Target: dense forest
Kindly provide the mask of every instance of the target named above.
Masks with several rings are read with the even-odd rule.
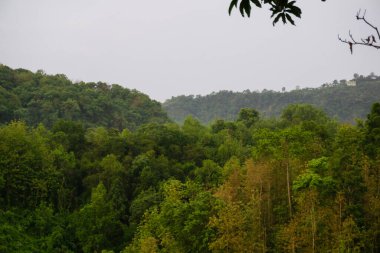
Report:
[[[277,118],[267,119],[251,108],[242,108],[233,121],[218,119],[206,127],[193,117],[187,117],[181,125],[168,121],[158,104],[151,101],[143,94],[116,86],[104,86],[104,90],[97,84],[71,83],[63,76],[53,76],[21,70],[12,70],[3,66],[1,84],[2,125],[0,125],[0,252],[124,252],[376,252],[380,250],[380,102],[367,107],[367,117],[355,125],[339,123],[317,108],[306,104],[293,104],[286,107]],[[59,110],[69,98],[76,98],[80,111],[71,118]],[[116,124],[111,112],[120,113],[126,117],[122,125]],[[86,106],[99,106],[95,119],[90,118]],[[49,104],[46,113],[33,105],[32,100],[39,105]],[[85,97],[90,93],[93,97],[82,104],[81,96]],[[111,107],[102,108],[109,102]],[[127,118],[134,113],[139,116]]]
[[[158,102],[150,100],[148,96],[137,91],[124,88],[116,84],[111,85],[101,82],[94,83],[94,82],[87,83],[83,82],[75,83],[71,82],[64,74],[48,75],[41,70],[34,73],[24,69],[18,69],[14,70],[4,65],[0,65],[0,124],[15,119],[24,121],[31,126],[36,126],[41,123],[50,128],[57,121],[61,119],[83,122],[86,127],[101,126],[115,128],[121,130],[125,128],[133,129],[142,124],[150,122],[157,122],[162,123],[168,121],[166,113],[162,111],[161,106]]]
[[[257,91],[251,91],[247,90],[242,92],[222,91],[204,96],[183,96],[173,97],[164,103],[163,107],[174,121],[181,124],[189,114],[204,124],[208,124],[217,119],[231,120],[235,120],[238,113],[242,108],[254,108],[259,111],[261,115],[268,117],[278,117],[284,108],[290,104],[299,103],[311,104],[324,110],[328,116],[337,118],[341,122],[354,123],[357,118],[364,119],[368,112],[368,108],[375,102],[380,100],[380,78],[372,73],[368,76],[354,75],[356,86],[347,86],[347,80],[335,80],[331,83],[326,83],[318,88],[306,88],[289,91],[278,92],[269,90]]]

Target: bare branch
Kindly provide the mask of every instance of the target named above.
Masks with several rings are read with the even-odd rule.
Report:
[[[338,34],[338,40],[344,43],[348,44],[352,55],[353,51],[353,46],[356,45],[360,45],[372,47],[376,49],[380,49],[380,44],[377,44],[378,43],[375,38],[376,37],[372,34],[370,35],[366,38],[360,38],[360,42],[356,41],[351,33],[351,31],[349,31],[349,36],[350,40],[344,39],[342,39]],[[375,30],[377,34],[379,42],[380,43],[380,34],[378,28],[373,25],[367,21],[365,17],[366,11],[366,9],[363,14],[362,16],[361,14],[361,10],[359,10],[356,15],[356,19],[358,20],[362,20],[369,26]]]
[[[357,43],[353,37],[351,33],[351,31],[349,31],[349,35],[353,43]]]
[[[366,11],[367,10],[365,10],[363,15],[361,17],[360,14],[360,9],[356,16],[357,20],[362,20],[369,26],[375,30],[378,36],[379,41],[380,39],[380,33],[377,27],[376,27],[367,21],[365,17]]]

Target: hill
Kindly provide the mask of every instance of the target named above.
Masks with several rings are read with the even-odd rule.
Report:
[[[128,89],[116,84],[109,85],[102,82],[86,82],[73,83],[64,74],[48,75],[41,71],[34,73],[28,70],[22,69],[12,69],[4,65],[0,65],[0,125],[15,120],[23,120],[29,125],[34,126],[42,122],[45,126],[51,127],[57,120],[62,119],[82,122],[86,127],[101,126],[110,127],[120,129],[126,128],[133,129],[142,124],[152,122],[162,123],[168,121],[167,114],[163,111],[159,102],[151,100],[148,96],[135,90]]]
[[[274,117],[279,116],[281,111],[289,104],[295,104],[304,103],[316,106],[324,110],[330,117],[334,117],[343,122],[353,123],[356,118],[365,118],[369,109],[374,102],[380,101],[380,78],[373,75],[366,77],[361,76],[356,78],[356,86],[348,86],[344,80],[340,82],[334,81],[334,84],[325,84],[318,88],[307,88],[284,92],[269,91],[265,90],[261,92],[252,92],[248,90],[243,92],[222,91],[204,96],[180,96],[172,98],[164,102],[163,107],[167,112],[170,118],[179,123],[183,122],[188,115],[195,117],[203,123],[209,123],[216,119],[235,120],[236,116],[241,108],[254,108],[259,111],[262,116],[269,117]]]
[[[273,120],[260,119],[256,110],[247,108],[240,111],[235,122],[219,120],[208,126],[204,126],[194,118],[188,117],[182,126],[169,121],[158,103],[136,91],[102,83],[73,83],[63,75],[47,75],[40,71],[14,70],[0,65],[0,114],[2,122],[12,122],[0,124],[0,252],[76,252],[81,253],[102,252],[107,253],[175,252],[380,252],[380,195],[380,103],[374,103],[365,121],[356,126],[339,123],[329,117],[321,110],[310,105],[290,105],[283,110],[281,117]],[[221,92],[217,98],[235,97],[235,93]],[[339,94],[352,88],[339,89],[339,85],[321,90],[336,89]],[[367,85],[363,79],[362,88],[377,82],[370,80]],[[265,95],[282,95],[272,92],[264,92]],[[39,125],[39,120],[52,128]],[[125,126],[133,130],[121,129]]]

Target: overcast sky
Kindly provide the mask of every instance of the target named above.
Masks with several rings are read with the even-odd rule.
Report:
[[[303,11],[302,20],[296,20],[297,26],[279,24],[273,27],[267,9],[253,11],[251,19],[242,18],[235,9],[231,17],[227,12],[230,0],[100,0],[0,0],[0,62],[13,68],[25,68],[34,71],[42,69],[49,74],[64,73],[73,81],[103,81],[110,84],[115,83],[144,92],[154,99],[161,101],[182,94],[205,94],[221,90],[232,90],[236,91],[269,89],[278,90],[285,86],[289,91],[298,85],[302,87],[316,87],[333,80],[350,78],[356,73],[367,75],[372,71],[380,76],[380,50],[356,47],[352,56],[347,46],[337,41],[337,34],[347,37],[349,28],[356,37],[373,32],[364,24],[356,21],[355,14],[360,9],[367,9],[367,19],[380,27],[380,0],[328,0],[324,3],[319,0],[298,0]]]

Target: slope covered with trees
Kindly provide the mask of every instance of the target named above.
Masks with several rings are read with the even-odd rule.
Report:
[[[206,127],[193,117],[187,117],[182,126],[168,121],[157,102],[152,102],[146,95],[114,85],[84,83],[74,84],[62,75],[49,76],[40,72],[34,73],[24,70],[14,70],[1,65],[0,180],[0,252],[124,252],[312,252],[380,252],[380,104],[376,103],[367,108],[367,117],[355,126],[339,123],[314,106],[302,104],[292,104],[283,109],[279,117],[271,119],[263,118],[254,108],[241,108],[233,121],[218,119]],[[68,109],[71,102],[76,109]]]
[[[120,130],[126,128],[133,129],[142,124],[150,122],[164,122],[168,121],[166,113],[161,109],[161,105],[158,102],[150,100],[148,96],[137,91],[124,88],[116,84],[110,85],[102,82],[92,83],[94,82],[86,83],[82,82],[76,83],[71,82],[64,74],[48,75],[41,71],[33,72],[23,69],[12,69],[4,65],[0,65],[0,124],[8,122],[15,119],[24,121],[29,125],[35,126],[41,123],[50,128],[57,120],[62,119],[83,122],[85,126],[103,126],[116,128]]]
[[[380,100],[380,78],[373,75],[367,77],[359,76],[356,77],[357,86],[347,86],[344,80],[330,84],[325,84],[318,88],[307,88],[295,90],[288,92],[279,92],[264,90],[261,92],[253,92],[248,90],[243,92],[222,91],[204,96],[182,96],[174,97],[168,100],[163,104],[163,108],[167,111],[169,117],[178,123],[182,123],[189,114],[205,124],[209,123],[216,119],[234,120],[240,109],[248,107],[253,108],[259,111],[261,115],[268,117],[277,117],[286,106],[290,104],[297,104],[302,103],[314,105],[324,110],[328,116],[337,118],[339,121],[353,123],[356,118],[364,119],[370,106],[375,102]]]
[[[49,130],[42,125],[30,126],[23,122],[16,121],[0,126],[0,252],[195,252],[380,252],[380,104],[374,104],[366,120],[355,126],[337,123],[320,110],[308,105],[291,105],[283,111],[280,118],[269,120],[261,119],[256,110],[247,107],[239,113],[236,121],[217,120],[207,127],[189,116],[181,127],[174,123],[150,123],[139,126],[133,131],[102,127],[86,127],[81,123],[65,120],[56,121]]]

